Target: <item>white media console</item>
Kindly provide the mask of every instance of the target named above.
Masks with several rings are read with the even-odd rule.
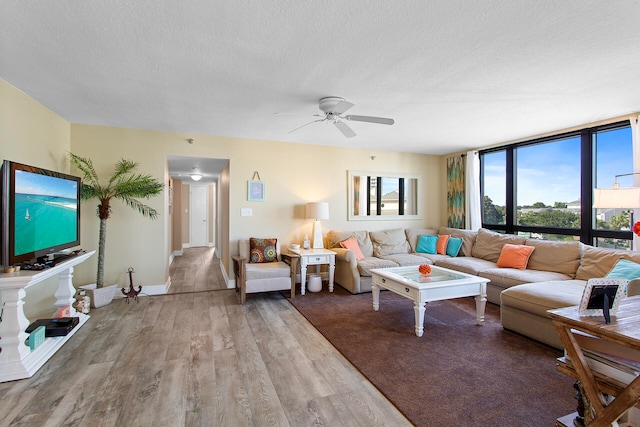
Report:
[[[80,264],[93,255],[95,251],[78,255],[46,269],[37,271],[31,270],[22,270],[12,273],[0,273],[0,301],[3,305],[2,318],[0,325],[0,382],[16,380],[31,377],[90,317],[85,314],[76,312],[73,306],[76,291],[72,282],[74,266]],[[56,302],[51,317],[55,317],[59,308],[70,307],[71,317],[79,317],[79,323],[68,335],[48,338],[32,352],[26,342],[28,335],[25,331],[31,322],[25,316],[23,307],[27,288],[33,285],[53,276],[58,276],[59,284],[55,294]]]

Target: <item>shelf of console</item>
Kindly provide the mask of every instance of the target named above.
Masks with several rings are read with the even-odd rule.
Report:
[[[73,307],[75,291],[72,281],[74,266],[80,264],[93,255],[94,251],[79,255],[47,269],[39,271],[21,271],[12,273],[0,274],[0,299],[3,303],[2,321],[0,323],[0,382],[16,380],[30,377],[48,361],[58,349],[62,347],[89,318],[89,316],[75,311]],[[25,331],[30,323],[24,313],[26,289],[35,284],[54,276],[58,276],[58,288],[55,294],[56,301],[51,317],[55,317],[60,308],[69,307],[70,311],[69,317],[79,317],[79,324],[66,336],[47,338],[39,347],[32,351],[26,343],[28,335]]]

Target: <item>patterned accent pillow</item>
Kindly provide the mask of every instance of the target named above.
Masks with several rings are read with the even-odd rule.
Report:
[[[277,262],[277,254],[276,250],[277,240],[276,238],[250,238],[250,256],[249,263],[260,263]]]

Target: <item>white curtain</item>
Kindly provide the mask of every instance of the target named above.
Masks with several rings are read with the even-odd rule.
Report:
[[[634,168],[633,172],[640,173],[640,116],[630,118],[630,124],[632,133]],[[633,249],[636,250],[640,247],[640,238],[634,234],[633,245]],[[640,187],[640,175],[634,175],[634,187]],[[640,209],[634,209],[634,221],[640,220]]]
[[[480,188],[480,162],[479,153],[476,151],[469,151],[466,156],[465,191],[466,217],[466,229],[477,230],[482,226],[481,211]]]

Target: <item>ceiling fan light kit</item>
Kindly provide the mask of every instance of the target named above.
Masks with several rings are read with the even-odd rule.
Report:
[[[344,98],[331,96],[332,97],[324,97],[319,100],[319,108],[324,114],[324,118],[312,121],[293,130],[290,133],[294,132],[310,124],[318,122],[332,122],[336,127],[345,137],[350,138],[355,137],[356,133],[342,120],[364,122],[389,125],[394,124],[394,120],[390,118],[386,118],[371,116],[351,115],[343,116],[342,114],[354,106],[355,104],[345,100]]]

